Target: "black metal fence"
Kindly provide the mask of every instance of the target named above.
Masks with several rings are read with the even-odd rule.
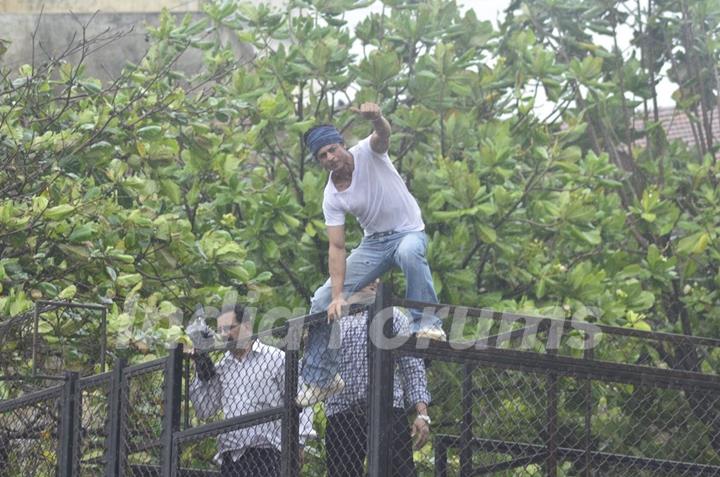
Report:
[[[381,287],[375,304],[368,307],[367,398],[357,402],[352,411],[364,417],[366,442],[361,459],[347,460],[338,475],[396,475],[591,476],[673,476],[720,475],[720,340],[674,335],[570,321],[392,299],[389,287]],[[0,402],[0,476],[34,475],[39,476],[219,476],[222,462],[215,458],[224,442],[251,438],[259,430],[277,434],[279,475],[325,475],[329,435],[322,405],[314,407],[315,440],[303,442],[307,416],[295,404],[302,347],[281,345],[300,342],[304,329],[325,319],[323,313],[293,319],[260,339],[283,348],[277,372],[265,375],[253,389],[262,405],[236,409],[219,400],[210,412],[199,407],[195,366],[179,347],[170,351],[167,357],[131,366],[117,359],[109,372],[88,376],[65,372],[54,385]],[[397,439],[409,439],[415,417],[413,409],[398,409],[394,388],[408,389],[403,373],[395,373],[396,365],[409,356],[423,362],[430,394],[431,441],[420,450],[398,450]],[[429,342],[407,337],[398,340],[393,320],[373,321],[384,316],[374,312],[395,306],[415,309],[432,306],[435,314],[448,316],[449,343]],[[271,366],[256,363],[251,373],[267,373]],[[222,368],[223,353],[210,354],[217,367]],[[408,431],[399,437],[391,427],[398,423]],[[248,397],[248,387],[237,389]]]
[[[107,310],[104,305],[94,304],[39,300],[30,312],[24,313],[0,323],[0,400],[7,400],[35,390],[41,390],[62,381],[65,369],[72,369],[84,376],[105,372],[107,356]]]
[[[434,396],[433,474],[437,475],[588,476],[683,476],[720,475],[720,413],[719,340],[604,326],[591,323],[494,312],[486,310],[448,306],[444,309],[475,331],[465,335],[459,329],[448,343],[420,343],[411,339],[391,352],[379,351],[391,360],[411,354],[432,361],[429,377]],[[396,305],[413,307],[429,305],[397,299]],[[395,459],[391,453],[381,459]],[[387,446],[378,447],[386,454]]]

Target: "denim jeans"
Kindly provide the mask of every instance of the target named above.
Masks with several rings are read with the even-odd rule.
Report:
[[[359,246],[352,251],[346,260],[344,291],[351,293],[361,289],[395,266],[401,268],[406,280],[406,299],[434,303],[438,302],[433,285],[431,272],[425,256],[427,241],[426,233],[422,232],[414,232],[392,233],[387,235],[364,237]],[[309,384],[325,386],[331,382],[337,371],[339,358],[339,350],[337,346],[330,346],[331,336],[335,344],[339,338],[333,335],[339,333],[339,328],[327,323],[319,323],[310,327],[302,374],[304,381]],[[330,278],[313,295],[310,313],[325,311],[332,300],[332,292]],[[441,320],[435,316],[424,314],[418,310],[411,310],[413,321],[411,328],[412,332],[427,328],[441,328]]]

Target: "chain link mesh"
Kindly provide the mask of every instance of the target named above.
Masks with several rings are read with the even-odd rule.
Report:
[[[160,464],[162,425],[164,410],[164,391],[165,359],[160,359],[155,361],[129,367],[123,371],[122,395],[121,440],[120,475],[146,476],[153,477],[157,474]]]
[[[334,397],[305,410],[294,408],[300,425],[296,435],[304,446],[302,454],[290,454],[282,430],[290,421],[285,399],[295,399],[297,391],[286,396],[286,362],[281,341],[265,335],[249,352],[215,351],[207,353],[202,380],[197,358],[184,357],[183,403],[174,442],[176,475],[215,476],[238,467],[263,476],[280,475],[282,466],[294,461],[303,476],[361,476],[367,473],[367,442],[371,432],[389,435],[389,475],[602,476],[720,476],[720,382],[716,380],[720,354],[714,342],[674,336],[613,333],[592,334],[569,327],[554,336],[551,328],[540,326],[527,333],[519,320],[504,329],[470,323],[472,332],[482,331],[480,343],[460,341],[418,348],[413,341],[394,352],[392,417],[378,429],[368,428],[369,402],[367,315],[360,313],[343,319],[339,325],[342,338],[340,373],[346,388]],[[155,476],[163,469],[162,448],[170,441],[162,432],[166,411],[167,359],[123,368],[120,392],[120,475]],[[63,387],[46,387],[42,392],[0,402],[0,476],[53,475],[57,471]],[[80,379],[76,386],[73,443],[73,475],[101,475],[107,462],[112,377],[109,373]],[[417,437],[416,403],[430,401],[431,439],[419,449],[411,448]],[[22,323],[13,339],[28,339]]]
[[[111,373],[106,373],[88,378],[83,378],[78,381],[77,395],[79,399],[75,399],[76,411],[76,422],[80,427],[75,433],[75,456],[72,474],[80,477],[90,477],[103,474],[105,466],[105,455],[108,442],[107,438],[109,430],[109,398],[111,390]]]
[[[576,346],[585,339],[568,333],[561,337],[557,353],[546,349],[548,334],[541,330],[533,339],[520,335],[500,341],[479,363],[473,353],[458,353],[453,350],[471,348],[475,343],[441,345],[433,352],[411,350],[411,355],[432,358],[428,374],[429,386],[433,394],[433,433],[432,452],[415,453],[416,467],[440,475],[555,476],[593,475],[610,476],[675,476],[720,475],[720,384],[699,379],[698,373],[676,373],[671,380],[668,358],[653,352],[662,346],[684,359],[674,361],[680,367],[715,374],[711,360],[711,347],[681,339],[665,342],[622,336],[603,335],[601,344],[589,351]],[[625,369],[607,370],[613,361],[621,365],[638,365],[636,375],[628,375]],[[555,355],[576,358],[560,366],[547,359]],[[526,359],[542,361],[545,365],[528,367]],[[395,359],[407,352],[395,351]],[[488,349],[485,341],[479,349]],[[394,452],[391,461],[399,458]]]
[[[35,312],[31,311],[11,318],[0,323],[0,400],[6,400],[15,398],[24,394],[50,387],[58,383],[49,380],[39,379],[32,377],[33,349],[35,349],[33,336],[34,330]],[[43,306],[37,311],[44,312],[54,307]]]
[[[59,446],[58,436],[63,386],[57,386],[11,401],[5,401],[0,409],[0,477],[26,476],[54,476],[58,460],[57,454]]]
[[[75,370],[83,376],[87,376],[103,371],[105,348],[104,310],[100,305],[95,305],[39,303],[34,310],[11,318],[0,323],[0,400],[12,399],[21,395],[53,386],[67,369]]]

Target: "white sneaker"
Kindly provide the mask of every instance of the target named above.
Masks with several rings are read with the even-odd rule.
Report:
[[[297,405],[301,407],[308,407],[325,400],[327,398],[340,392],[344,389],[345,384],[339,374],[336,374],[331,384],[325,387],[315,385],[311,385],[303,383],[300,388],[297,395],[296,400]]]
[[[444,331],[440,328],[425,328],[427,329],[422,329],[416,332],[415,335],[416,339],[426,339],[443,342],[447,342],[447,337]]]

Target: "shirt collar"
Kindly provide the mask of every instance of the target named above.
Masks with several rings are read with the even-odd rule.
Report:
[[[256,339],[253,343],[249,352],[240,359],[236,358],[230,351],[226,351],[221,361],[218,365],[219,366],[223,364],[228,360],[232,360],[236,362],[242,362],[246,360],[250,354],[263,354],[267,352],[268,346],[262,343]]]

